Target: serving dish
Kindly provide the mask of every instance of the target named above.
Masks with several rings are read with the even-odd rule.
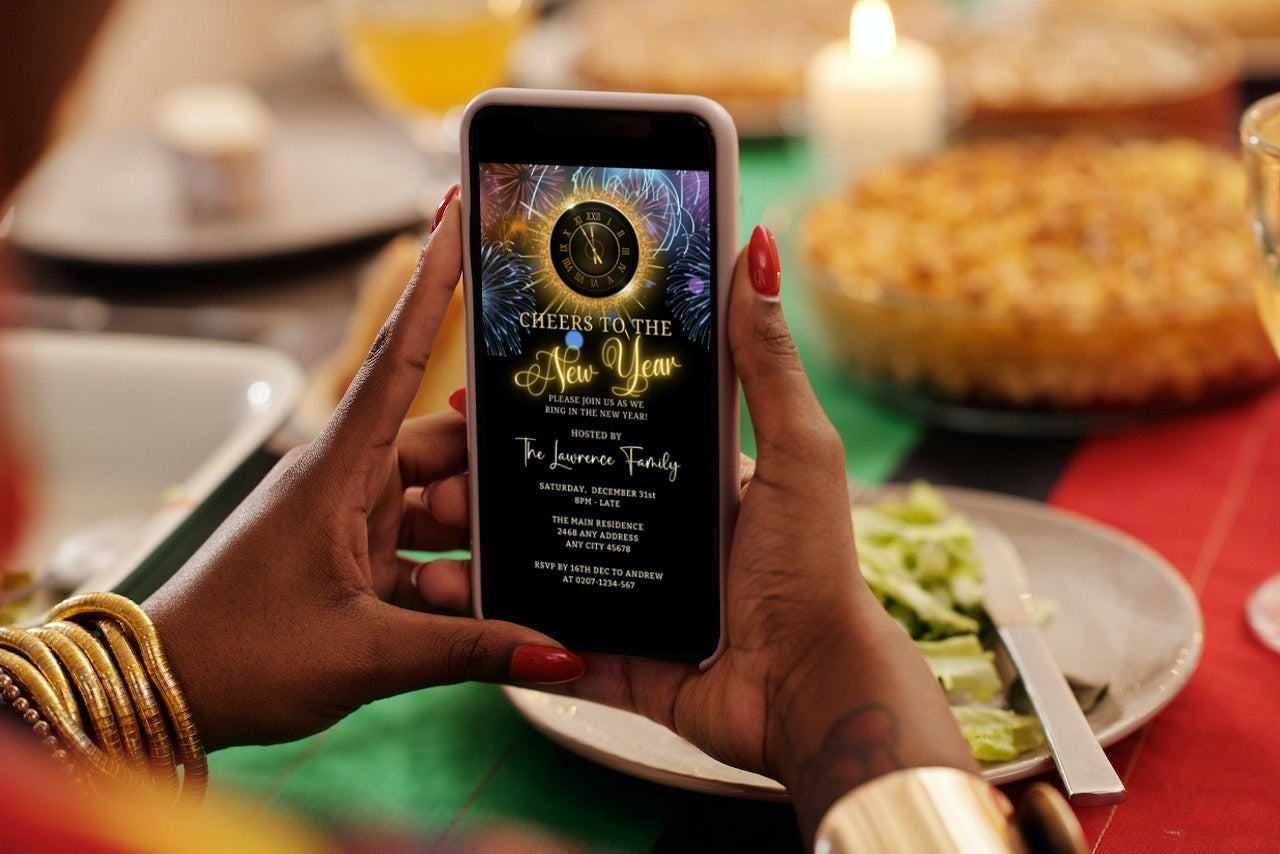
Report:
[[[295,405],[303,385],[303,372],[288,356],[260,346],[157,337],[53,332],[17,328],[0,333],[0,376],[5,414],[16,427],[15,436],[26,471],[31,510],[23,543],[10,565],[33,572],[36,583],[55,596],[76,590],[110,590],[121,584],[147,555],[183,525],[219,487],[279,428]]]
[[[801,286],[826,355],[852,380],[888,402],[916,403],[917,414],[945,414],[946,405],[998,414],[1057,413],[1081,424],[1114,423],[1242,396],[1274,382],[1280,371],[1256,314],[1252,289],[1259,275],[1250,234],[1242,224],[1244,173],[1234,155],[1196,140],[1068,134],[988,138],[959,144],[925,158],[889,163],[843,188],[808,199],[790,226]]]

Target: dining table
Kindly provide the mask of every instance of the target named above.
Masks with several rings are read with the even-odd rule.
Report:
[[[792,242],[814,173],[811,153],[803,138],[744,138],[740,153],[741,235],[762,221],[777,233],[783,252],[782,299],[810,380],[844,444],[848,475],[857,484],[899,483],[922,479],[945,489],[973,490],[1026,502],[1062,518],[1084,518],[1148,548],[1190,593],[1199,612],[1194,659],[1180,664],[1187,672],[1153,715],[1106,749],[1128,792],[1122,804],[1075,808],[1091,850],[1102,852],[1280,851],[1280,654],[1261,643],[1245,620],[1245,600],[1256,585],[1280,569],[1280,388],[1274,387],[1225,403],[1107,424],[1027,419],[1014,428],[957,423],[887,401],[856,383],[830,355]],[[388,830],[442,849],[495,827],[518,828],[593,850],[624,852],[799,851],[802,839],[784,793],[748,796],[718,791],[695,778],[659,781],[551,738],[527,719],[498,685],[469,683],[429,688],[369,704],[319,735],[286,744],[227,748],[210,756],[212,791],[325,826]],[[29,290],[19,297],[32,325],[76,328],[93,305],[94,330],[248,340],[282,350],[312,369],[341,337],[361,273],[393,233],[383,232],[312,250],[232,263],[129,266],[73,262],[34,254],[25,258]],[[168,577],[299,436],[294,429],[265,444],[212,495],[187,526],[145,559],[118,589],[142,597]],[[1001,786],[1015,801],[1031,780],[1060,784],[1051,767]],[[743,451],[754,451],[749,416],[744,410]]]

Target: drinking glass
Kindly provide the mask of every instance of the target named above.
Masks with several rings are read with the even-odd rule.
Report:
[[[1257,279],[1256,294],[1260,316],[1270,339],[1280,353],[1280,92],[1258,101],[1247,108],[1241,120],[1240,132],[1248,185],[1248,204],[1249,218],[1263,262],[1263,274]],[[1245,607],[1250,624],[1261,640],[1273,649],[1280,651],[1280,573],[1265,581],[1252,593]]]
[[[506,82],[508,53],[532,18],[533,0],[331,0],[342,60],[349,78],[377,105],[405,122],[419,148],[431,155],[456,154],[458,122],[463,107],[477,93]]]

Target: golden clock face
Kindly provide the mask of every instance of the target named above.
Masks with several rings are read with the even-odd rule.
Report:
[[[586,296],[601,297],[617,293],[630,282],[637,268],[639,246],[635,229],[625,215],[609,204],[597,201],[582,201],[566,209],[556,222],[551,237],[551,256],[556,273],[573,290]]]

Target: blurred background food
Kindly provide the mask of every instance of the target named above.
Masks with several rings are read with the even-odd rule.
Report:
[[[355,303],[336,349],[322,360],[314,369],[295,422],[306,432],[317,432],[362,365],[377,334],[381,329],[415,270],[423,243],[415,233],[405,233],[392,239],[362,272]],[[466,385],[464,307],[461,287],[456,292],[441,327],[428,369],[409,410],[409,417],[447,409],[451,393]]]
[[[1131,9],[1148,9],[1161,12],[1178,14],[1211,21],[1219,25],[1241,41],[1246,61],[1252,70],[1259,73],[1280,73],[1280,5],[1268,0],[1094,0],[1098,2]]]
[[[955,26],[937,42],[965,104],[965,130],[970,132],[1024,130],[1038,131],[1092,129],[1109,130],[1122,123],[1217,141],[1238,113],[1238,87],[1242,69],[1238,42],[1212,21],[1084,0],[1049,3],[1033,12],[975,26]]]
[[[897,39],[927,45],[945,71],[944,134],[917,155],[838,182],[812,143],[805,79],[820,48],[849,43],[852,0],[421,0],[227,0],[217,3],[118,0],[64,119],[60,144],[23,189],[8,235],[38,267],[39,287],[17,299],[19,314],[45,324],[249,339],[282,348],[311,373],[302,433],[313,432],[338,400],[415,264],[421,226],[456,173],[456,154],[422,134],[422,116],[445,117],[478,90],[502,83],[702,93],[724,102],[738,122],[744,145],[744,217],[763,217],[796,252],[791,300],[818,308],[798,331],[801,343],[851,377],[877,376],[911,390],[926,386],[946,398],[1012,408],[1145,406],[1154,401],[1198,401],[1270,380],[1246,297],[1254,270],[1236,212],[1240,182],[1231,137],[1243,95],[1280,78],[1280,5],[1265,0],[889,0]],[[209,148],[228,134],[231,113],[204,112],[216,129],[192,137],[160,119],[211,86],[238,93],[266,110],[270,130],[236,157]],[[438,408],[463,381],[461,312],[455,311],[413,411]],[[203,217],[191,175],[251,176]],[[1127,135],[1144,141],[1132,149],[1118,144]]]
[[[567,10],[568,34],[559,42],[566,54],[560,58],[568,78],[587,88],[639,91],[671,91],[701,94],[719,101],[732,113],[740,128],[765,133],[794,129],[802,118],[798,111],[806,61],[822,44],[847,34],[850,3],[833,0],[796,0],[783,15],[766,0],[710,0],[694,3],[677,0],[655,0],[641,4],[616,3],[609,0],[587,0]]]
[[[1191,404],[1259,387],[1280,373],[1253,307],[1253,285],[1259,275],[1251,235],[1240,225],[1246,187],[1243,171],[1234,154],[1191,139],[1121,139],[1075,134],[1055,137],[993,137],[950,148],[932,157],[898,161],[866,175],[856,185],[816,202],[803,218],[797,238],[830,350],[860,379],[892,382],[951,400],[990,406],[1088,410]]]

